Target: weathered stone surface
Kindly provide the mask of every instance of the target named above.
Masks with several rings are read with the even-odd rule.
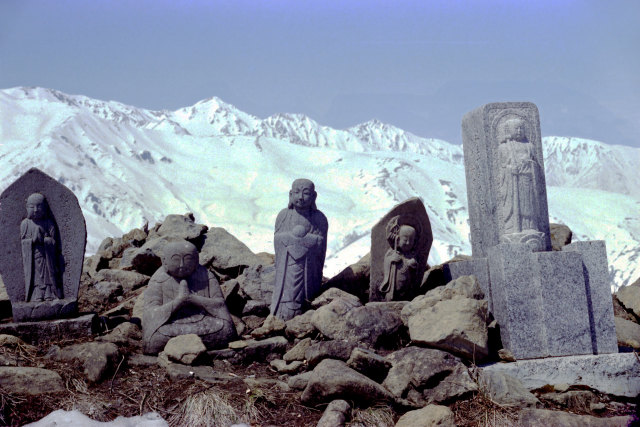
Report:
[[[206,348],[199,336],[195,334],[189,334],[185,335],[182,335],[171,338],[164,347],[164,352],[169,359],[170,360],[186,365],[190,365],[202,355],[206,352]]]
[[[269,315],[261,326],[255,329],[251,333],[252,338],[260,339],[275,335],[280,335],[284,333],[285,327],[285,322],[281,319],[275,316]]]
[[[301,401],[306,404],[314,404],[328,402],[337,399],[342,399],[362,404],[370,404],[376,402],[384,402],[392,400],[390,393],[378,383],[350,368],[342,361],[331,359],[325,359],[316,366],[301,397]]]
[[[272,368],[276,369],[280,373],[285,374],[289,374],[289,375],[297,373],[305,364],[301,361],[293,361],[288,363],[282,359],[273,359],[269,364]]]
[[[640,394],[640,363],[634,353],[617,353],[613,354],[572,356],[541,359],[522,360],[512,363],[499,363],[483,367],[482,371],[497,371],[505,373],[520,380],[528,390],[539,388],[547,384],[558,384],[565,383],[575,385],[585,385],[602,392],[619,396],[633,397]]]
[[[335,400],[330,402],[323,414],[316,427],[343,427],[350,417],[351,405],[344,400]]]
[[[370,253],[360,259],[358,262],[347,267],[335,276],[331,278],[325,283],[323,287],[331,289],[332,288],[337,288],[356,296],[362,301],[367,301],[369,297],[369,284],[370,262]]]
[[[265,360],[270,353],[283,354],[286,350],[288,342],[283,336],[277,336],[261,340],[246,340],[247,345],[243,350],[243,357],[247,360]]]
[[[132,247],[126,249],[123,253],[122,258],[119,264],[119,268],[125,270],[132,270],[148,276],[151,276],[162,264],[160,255],[154,252],[151,248],[147,247],[137,248],[139,247]]]
[[[552,247],[552,250],[557,251],[562,250],[563,247],[571,243],[572,237],[572,232],[570,228],[564,224],[560,224],[550,223],[550,235]]]
[[[266,301],[252,300],[248,300],[244,306],[242,312],[242,316],[256,315],[257,316],[264,317],[268,316],[269,312],[269,305]]]
[[[291,389],[300,390],[304,390],[308,384],[310,378],[312,374],[312,371],[309,371],[293,376],[289,378],[287,384]]]
[[[222,386],[222,387],[242,384],[243,380],[228,373],[216,371],[212,366],[189,366],[170,362],[166,356],[162,352],[158,357],[158,364],[165,368],[171,380],[176,381],[188,378],[196,378],[211,384]]]
[[[346,361],[350,356],[356,344],[352,342],[343,340],[333,340],[329,341],[322,341],[311,344],[305,352],[305,358],[310,366],[314,367],[323,360],[328,358]]]
[[[620,302],[617,297],[617,293],[612,295],[614,313],[614,317],[618,317],[635,322],[638,322],[639,320],[633,313],[631,310],[627,310]]]
[[[235,268],[239,274],[243,268],[254,265],[263,264],[265,263],[256,255],[243,243],[224,229],[219,227],[213,227],[208,230],[204,237],[204,243],[200,251],[200,264],[206,266],[211,266],[217,270],[225,272]]]
[[[488,256],[488,249],[502,242],[519,243],[528,243],[540,250],[551,250],[548,209],[538,108],[534,104],[525,102],[488,103],[466,114],[462,120],[462,133],[472,249],[473,258],[483,258]]]
[[[67,392],[63,380],[57,372],[45,369],[33,367],[16,367],[0,366],[0,385],[3,389],[14,393],[34,395],[45,393]]]
[[[46,342],[89,337],[98,332],[98,317],[93,313],[73,319],[63,319],[48,321],[28,322],[0,324],[0,334],[6,334],[18,336],[26,342],[34,345]]]
[[[371,350],[360,348],[359,347],[353,349],[349,358],[347,361],[347,365],[352,368],[379,383],[382,383],[391,367],[391,362]]]
[[[312,342],[311,338],[304,338],[299,342],[290,350],[286,353],[285,353],[283,357],[284,361],[289,362],[298,360],[301,361],[305,360],[305,353],[307,349],[311,346]]]
[[[166,217],[157,231],[157,235],[162,236],[168,236],[180,238],[186,240],[192,241],[196,239],[206,232],[208,227],[205,225],[195,223],[195,219],[192,213],[188,213],[184,215],[173,214]]]
[[[446,406],[430,404],[421,409],[410,411],[401,416],[395,426],[396,427],[456,427],[454,413]]]
[[[77,199],[70,189],[36,168],[31,168],[0,194],[0,241],[4,254],[0,259],[0,273],[12,303],[14,322],[69,317],[77,313],[77,300],[86,243],[86,227],[84,217]],[[39,203],[44,208],[42,214],[34,214],[40,218],[27,218],[26,203],[33,198],[38,193]],[[46,264],[46,279],[48,286],[44,284],[36,286],[35,275],[40,269],[44,269]],[[43,255],[41,267],[33,263],[33,251],[36,246]],[[40,245],[33,239],[39,239]],[[50,297],[54,301],[47,301]]]
[[[502,372],[484,371],[479,375],[479,380],[480,388],[494,401],[502,405],[522,407],[535,407],[539,402],[537,398],[530,392],[523,385],[519,380],[509,375]]]
[[[117,326],[111,331],[103,336],[97,337],[96,341],[110,342],[119,345],[129,345],[136,346],[140,345],[140,341],[142,338],[142,332],[139,326],[130,322],[124,322]]]
[[[133,271],[127,271],[115,269],[101,269],[94,277],[94,283],[105,282],[112,282],[119,283],[122,287],[125,293],[143,286],[147,284],[149,280],[149,276],[144,275]]]
[[[423,203],[419,198],[411,198],[393,207],[371,230],[371,255],[369,301],[398,300],[410,300],[416,295],[427,267],[427,259],[433,240],[430,221]],[[411,227],[413,231],[413,238],[404,245],[399,245],[399,234],[402,228]]]
[[[614,317],[617,340],[619,346],[631,347],[637,350],[640,350],[640,325],[634,322],[620,318]]]
[[[414,347],[408,347],[391,354],[387,357],[392,366],[383,384],[395,397],[405,399],[410,403],[419,407],[429,403],[445,403],[467,395],[477,390],[477,384],[471,379],[465,366],[458,358],[448,353],[439,350]]]
[[[626,427],[633,418],[630,416],[620,416],[605,418],[599,418],[588,415],[578,415],[565,412],[542,409],[523,409],[519,415],[519,424],[529,427],[544,427],[555,426],[578,427]]]
[[[84,370],[84,374],[91,383],[100,382],[105,377],[109,370],[115,368],[119,354],[117,346],[112,343],[88,342],[86,343],[76,344],[62,348],[57,355],[53,355],[54,359],[65,362],[78,361],[82,363]]]
[[[285,322],[286,327],[285,330],[287,336],[295,338],[303,338],[309,336],[316,330],[312,322],[312,318],[316,310],[308,310],[308,311]]]
[[[406,336],[405,327],[400,315],[404,302],[372,302],[362,307],[357,307],[349,311],[344,318],[347,334],[335,336],[334,338],[350,339],[354,341],[361,342],[376,347],[394,347],[403,336]]]
[[[264,302],[268,304],[271,300],[273,291],[273,285],[275,278],[275,265],[270,265],[264,266],[260,264],[247,267],[237,279],[242,293],[252,300]]]
[[[147,367],[156,365],[158,362],[158,357],[154,356],[146,355],[136,353],[132,353],[128,355],[127,362],[128,367]]]
[[[599,403],[599,399],[597,395],[590,391],[586,390],[572,390],[560,393],[546,393],[541,396],[544,400],[550,401],[558,405],[574,411],[590,411],[592,405]]]
[[[342,299],[354,306],[361,305],[360,300],[358,297],[343,290],[338,288],[329,288],[311,302],[311,306],[315,309],[317,309],[323,306],[327,305],[337,299]]]
[[[343,337],[350,335],[352,331],[348,330],[344,318],[348,311],[352,310],[353,308],[363,306],[359,301],[355,302],[344,298],[338,298],[328,304],[317,309],[313,314],[311,318],[311,322],[316,329],[325,336],[330,338]]]
[[[631,310],[639,319],[640,317],[640,280],[638,280],[630,285],[619,288],[617,293],[617,297],[620,302],[627,310]]]

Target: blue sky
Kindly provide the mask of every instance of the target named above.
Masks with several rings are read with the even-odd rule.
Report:
[[[634,0],[444,1],[263,0],[204,1],[4,0],[0,2],[0,88],[19,86],[40,86],[153,109],[176,109],[215,95],[247,112],[263,118],[278,112],[304,113],[325,125],[343,128],[374,118],[420,135],[460,143],[460,120],[466,112],[489,101],[534,101],[540,109],[543,135],[581,136],[613,144],[640,145],[640,2]]]

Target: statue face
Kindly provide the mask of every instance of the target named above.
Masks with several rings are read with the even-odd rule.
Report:
[[[312,205],[315,200],[316,194],[314,189],[314,185],[310,180],[295,180],[289,193],[290,202],[295,208],[302,209],[309,209]]]
[[[520,119],[513,119],[507,123],[509,135],[512,140],[520,142],[526,142],[527,138],[526,137],[526,130],[524,121]]]
[[[402,252],[406,252],[410,251],[413,247],[415,243],[415,237],[416,233],[414,227],[404,225],[400,227],[399,233],[397,239],[397,249]]]
[[[176,243],[170,243],[165,246],[165,255],[163,258],[163,264],[168,273],[172,276],[181,279],[188,277],[195,271],[199,264],[199,259],[197,250],[195,246],[188,242],[180,242]]]
[[[40,219],[44,218],[46,209],[45,198],[40,194],[34,192],[27,200],[26,208],[27,210],[27,217],[31,219]]]

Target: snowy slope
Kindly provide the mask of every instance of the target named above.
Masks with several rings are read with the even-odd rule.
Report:
[[[422,138],[375,120],[342,131],[326,127],[301,114],[278,114],[261,120],[213,97],[177,111],[151,111],[40,88],[15,88],[0,91],[0,185],[3,189],[30,167],[36,166],[64,183],[77,194],[87,220],[89,236],[88,251],[94,251],[104,237],[117,235],[148,222],[160,221],[169,213],[193,212],[198,222],[225,227],[255,251],[272,251],[273,225],[277,212],[287,205],[287,194],[292,180],[301,176],[313,179],[317,187],[319,208],[328,216],[330,229],[325,275],[331,276],[369,251],[369,230],[395,204],[415,195],[423,198],[430,217],[435,239],[429,262],[433,265],[458,253],[469,253],[465,179],[461,147],[439,140]],[[544,139],[547,177],[551,221],[569,224],[579,239],[606,239],[612,275],[617,286],[639,277],[640,229],[638,222],[639,150],[575,138],[550,137]]]

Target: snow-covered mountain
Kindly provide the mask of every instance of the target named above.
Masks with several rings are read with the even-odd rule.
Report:
[[[344,130],[331,129],[301,114],[276,114],[264,120],[243,112],[215,97],[175,111],[150,111],[110,101],[101,101],[48,89],[19,87],[0,91],[0,187],[4,188],[33,165],[64,183],[76,193],[86,217],[89,237],[88,252],[95,251],[103,237],[119,235],[146,222],[162,221],[168,213],[194,212],[197,222],[224,227],[255,251],[272,251],[273,224],[278,211],[286,206],[291,180],[306,176],[316,183],[319,207],[329,218],[328,256],[324,275],[331,276],[369,251],[371,226],[394,205],[414,195],[423,198],[429,214],[435,239],[429,262],[434,264],[470,250],[462,147],[435,139],[422,138],[375,120]],[[640,218],[640,150],[577,138],[547,137],[543,139],[551,221],[569,224],[577,240],[606,239],[611,273],[617,288],[640,276]]]

